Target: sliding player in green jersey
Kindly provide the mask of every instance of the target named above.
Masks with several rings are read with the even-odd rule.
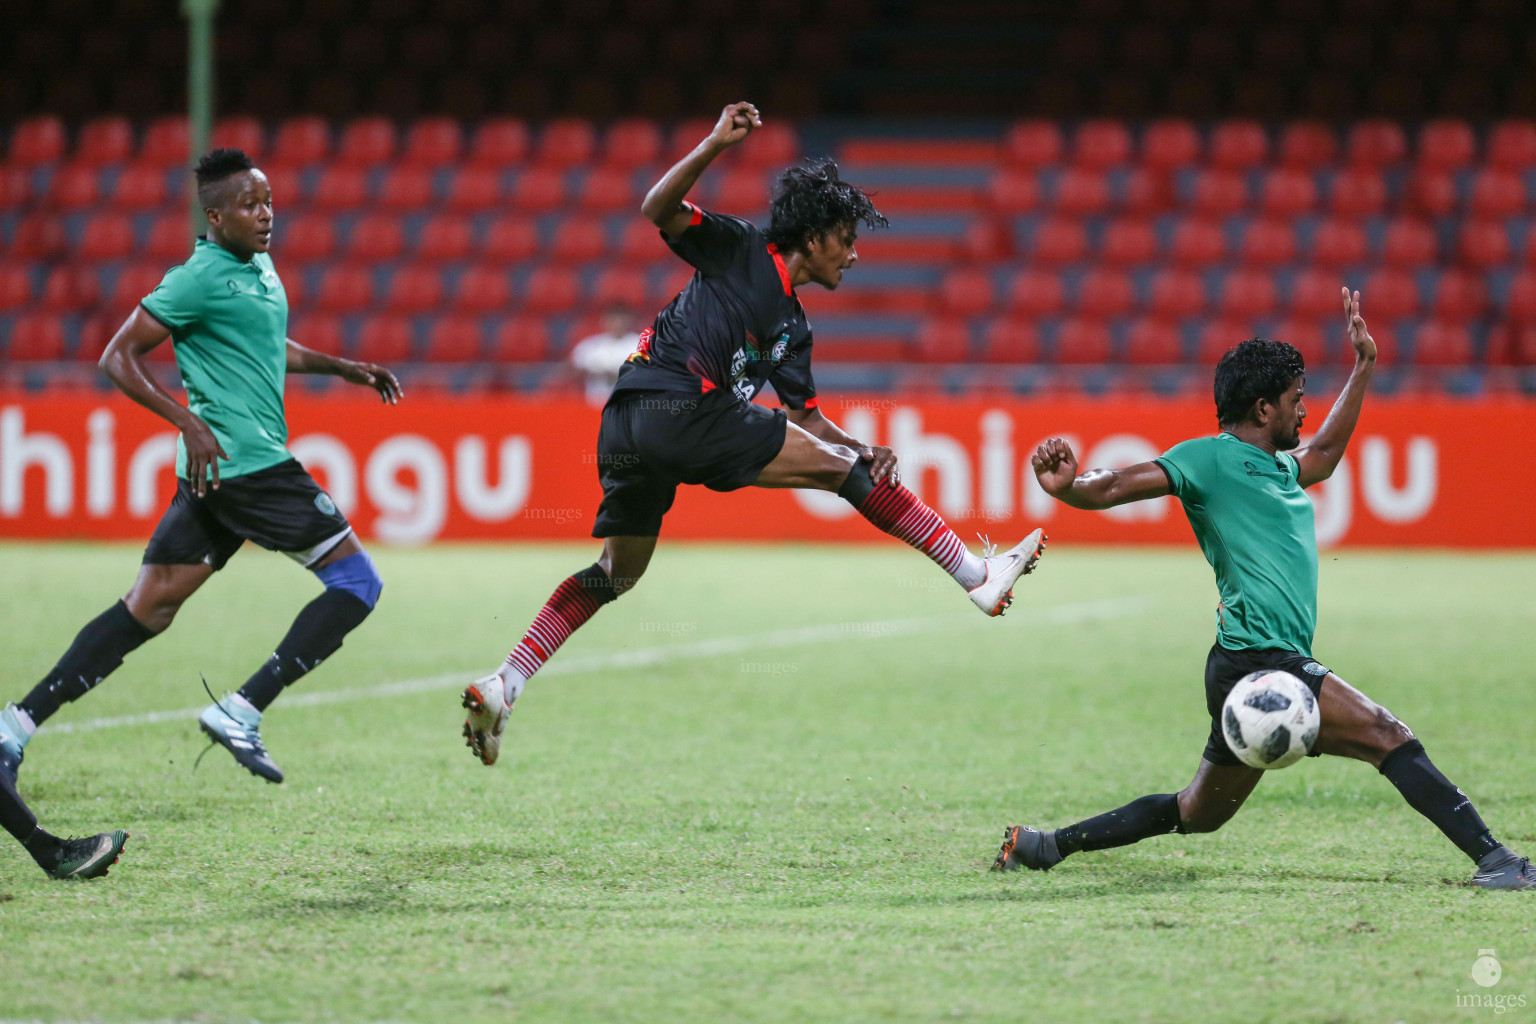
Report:
[[[1208,742],[1193,781],[1177,794],[1148,795],[1110,812],[1052,831],[1010,825],[993,868],[1047,870],[1073,853],[1119,847],[1161,834],[1213,832],[1229,821],[1263,777],[1263,771],[1244,764],[1229,750],[1219,720],[1226,695],[1242,677],[1260,670],[1285,670],[1303,681],[1318,699],[1322,725],[1312,752],[1352,758],[1370,763],[1477,865],[1471,884],[1494,889],[1536,889],[1536,869],[1495,839],[1466,795],[1437,770],[1409,728],[1313,657],[1311,648],[1316,618],[1317,558],[1312,505],[1303,490],[1332,475],[1354,430],[1378,353],[1359,310],[1359,292],[1342,294],[1356,363],[1344,389],[1310,445],[1295,454],[1305,416],[1303,358],[1290,344],[1260,339],[1247,340],[1223,355],[1214,374],[1219,435],[1182,442],[1157,459],[1119,470],[1094,470],[1081,474],[1069,444],[1056,437],[1039,446],[1031,462],[1045,492],[1075,508],[1096,510],[1172,494],[1179,498],[1203,552],[1216,574],[1221,600],[1217,613],[1218,638],[1209,655],[1205,671],[1206,699],[1212,722]]]

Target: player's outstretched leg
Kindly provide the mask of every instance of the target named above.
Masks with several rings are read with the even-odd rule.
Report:
[[[269,658],[238,691],[212,703],[198,716],[201,730],[233,755],[236,761],[250,772],[273,783],[281,783],[284,775],[267,752],[259,731],[263,713],[284,688],[311,671],[342,646],[345,637],[366,619],[376,604],[384,586],[370,555],[351,537],[314,570],[326,589],[299,612],[290,629]]]
[[[87,879],[106,875],[109,867],[116,862],[125,842],[130,837],[126,831],[118,830],[90,837],[61,839],[41,828],[8,777],[0,776],[0,825],[25,848],[35,861],[50,877],[58,879]]]

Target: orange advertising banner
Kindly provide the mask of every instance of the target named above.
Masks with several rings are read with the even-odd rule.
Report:
[[[396,408],[363,399],[294,395],[289,399],[290,447],[369,541],[407,545],[443,540],[577,539],[588,536],[600,498],[596,441],[599,411],[577,399],[410,397]],[[852,434],[896,449],[906,482],[965,536],[980,532],[1008,544],[1036,525],[1045,525],[1055,542],[1170,543],[1190,540],[1191,533],[1174,498],[1094,513],[1071,510],[1045,496],[1027,465],[1035,443],[1053,434],[1070,438],[1083,468],[1121,466],[1151,458],[1184,439],[1215,432],[1209,401],[1153,399],[925,399],[827,399],[822,410]],[[1312,490],[1322,546],[1536,547],[1536,402],[1372,398],[1366,408],[1345,461],[1332,479]],[[174,431],[122,397],[0,395],[0,537],[146,540],[173,492]],[[834,494],[746,489],[726,495],[684,486],[662,530],[666,538],[872,541],[875,531]],[[1320,423],[1328,400],[1311,399],[1312,423]]]

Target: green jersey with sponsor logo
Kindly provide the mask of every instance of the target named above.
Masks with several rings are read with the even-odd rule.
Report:
[[[286,370],[287,297],[269,254],[257,253],[246,261],[207,239],[199,239],[188,262],[171,270],[141,305],[170,330],[177,364],[194,413],[207,423],[229,458],[219,460],[220,477],[237,476],[264,469],[289,458],[283,396]],[[186,476],[186,451],[178,437],[177,476]]]
[[[1182,442],[1154,461],[1167,473],[1174,494],[1180,499],[1203,553],[1215,572],[1221,602],[1217,612],[1218,642],[1229,650],[1286,648],[1310,658],[1316,619],[1317,557],[1313,507],[1298,481],[1298,462],[1290,453],[1269,453],[1227,432],[1216,436]]]

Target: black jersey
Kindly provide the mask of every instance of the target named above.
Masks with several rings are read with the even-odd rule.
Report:
[[[717,388],[730,390],[742,401],[749,401],[771,382],[782,405],[791,409],[813,408],[817,403],[811,368],[812,331],[790,281],[783,257],[755,225],[742,219],[705,212],[689,203],[693,219],[678,238],[663,236],[672,250],[697,269],[691,280],[641,336],[639,346],[621,369],[614,391],[661,390],[699,393]]]

